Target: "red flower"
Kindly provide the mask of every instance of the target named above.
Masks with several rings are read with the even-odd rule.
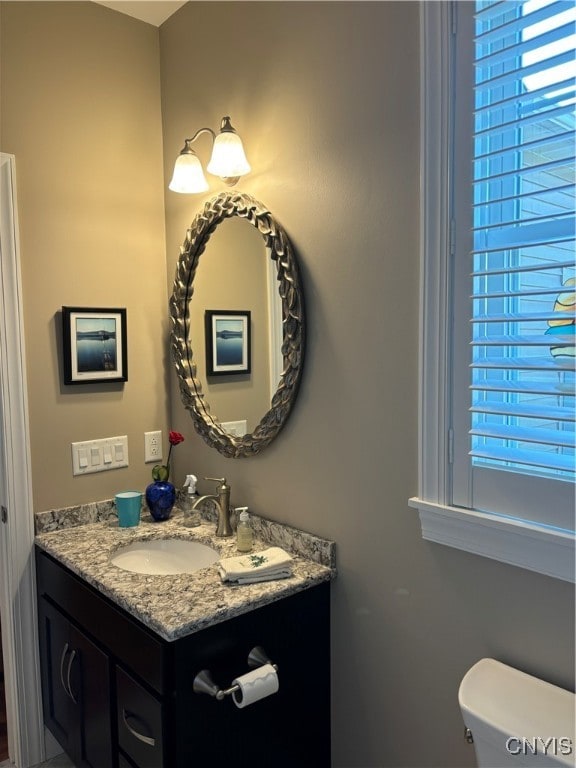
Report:
[[[178,445],[180,443],[184,441],[184,437],[181,433],[174,431],[170,431],[169,434],[169,441],[172,446]]]

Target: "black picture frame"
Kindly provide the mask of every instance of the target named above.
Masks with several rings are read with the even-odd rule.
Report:
[[[128,381],[127,350],[127,317],[125,308],[95,308],[62,306],[62,331],[64,383],[68,385],[124,382]]]
[[[251,311],[223,310],[205,310],[206,371],[208,376],[217,376],[243,374],[251,374]]]

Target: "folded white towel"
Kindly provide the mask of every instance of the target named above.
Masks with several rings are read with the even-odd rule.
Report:
[[[253,583],[286,578],[292,575],[292,557],[280,547],[272,547],[259,552],[227,558],[220,560],[218,566],[220,575],[223,582],[233,582],[239,584]]]

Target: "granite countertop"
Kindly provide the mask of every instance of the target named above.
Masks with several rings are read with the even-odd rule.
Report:
[[[233,585],[221,582],[216,563],[190,574],[162,575],[142,575],[123,570],[110,563],[110,557],[120,548],[135,541],[163,538],[178,538],[195,540],[211,546],[224,558],[238,555],[235,538],[216,538],[213,512],[204,510],[201,526],[193,528],[184,527],[182,513],[176,509],[169,520],[155,523],[147,512],[143,511],[140,525],[133,528],[119,528],[111,500],[92,504],[35,514],[37,546],[49,554],[123,609],[166,640],[172,641],[314,586],[335,577],[335,546],[332,542],[258,516],[250,515],[255,535],[253,553],[271,546],[280,546],[293,556],[293,576],[282,580],[242,585]]]

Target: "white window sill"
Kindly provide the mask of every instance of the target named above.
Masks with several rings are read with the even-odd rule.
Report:
[[[572,532],[540,525],[519,519],[431,503],[415,497],[409,500],[409,505],[419,510],[423,539],[449,546],[538,572],[552,577],[571,582],[575,582],[575,546],[576,536]]]

